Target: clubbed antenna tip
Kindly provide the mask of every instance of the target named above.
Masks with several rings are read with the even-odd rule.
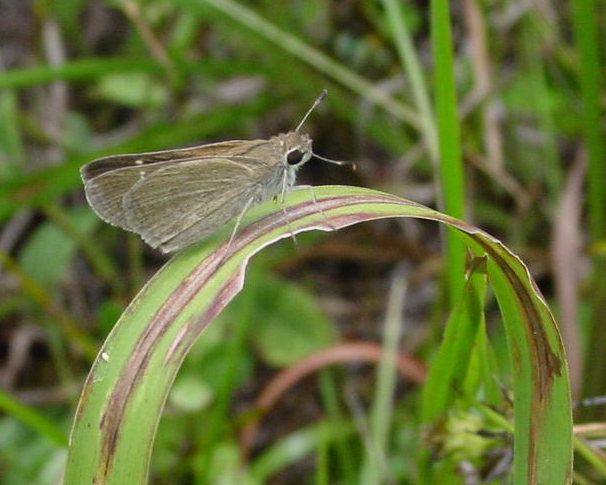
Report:
[[[316,99],[311,107],[307,112],[301,121],[298,125],[295,130],[295,132],[298,132],[301,127],[304,123],[313,110],[321,103],[328,93],[327,89],[323,89],[319,96]]]

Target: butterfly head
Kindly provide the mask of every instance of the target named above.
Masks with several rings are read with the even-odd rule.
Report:
[[[278,135],[278,139],[283,157],[284,164],[291,168],[298,169],[310,159],[312,155],[312,139],[306,134],[302,134],[298,132],[290,132],[284,134]]]
[[[288,168],[290,173],[294,173],[313,156],[321,160],[338,165],[352,165],[355,169],[355,164],[348,162],[332,160],[313,153],[312,148],[312,140],[308,135],[300,133],[300,129],[313,110],[317,107],[327,94],[326,89],[321,92],[294,131],[278,135],[277,137],[281,152],[283,155],[283,163]]]

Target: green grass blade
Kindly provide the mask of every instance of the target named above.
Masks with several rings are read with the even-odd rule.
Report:
[[[454,78],[449,6],[447,0],[431,0],[431,36],[433,47],[433,61],[435,76],[435,99],[438,133],[438,140],[440,163],[440,177],[442,206],[445,213],[462,219],[464,211],[464,179],[459,140],[460,134]],[[447,236],[447,270],[451,305],[462,291],[464,281],[465,249],[460,239],[449,229]]]
[[[406,289],[404,272],[400,270],[394,274],[389,296],[388,304],[383,333],[383,353],[377,369],[376,387],[369,422],[369,446],[365,454],[365,460],[362,467],[360,483],[369,485],[382,482],[384,478],[384,465],[385,457],[389,456],[389,431],[393,424],[393,407],[395,388],[397,382],[396,361],[403,325],[402,318]]]
[[[5,413],[12,416],[33,429],[39,434],[47,438],[53,443],[63,447],[67,445],[66,433],[58,427],[53,421],[39,413],[39,412],[20,403],[7,393],[0,389],[0,408]]]
[[[587,153],[588,163],[587,179],[589,236],[590,242],[599,243],[606,235],[606,190],[604,182],[606,178],[606,145],[601,118],[600,88],[604,86],[600,73],[601,65],[597,29],[598,10],[593,0],[573,0],[571,6],[574,33],[578,52],[578,76],[582,103],[579,115],[582,121],[582,132]],[[606,330],[602,323],[606,305],[606,281],[603,276],[606,271],[606,261],[596,255],[593,259],[593,278],[591,300],[591,312],[593,325],[586,354],[586,373],[584,377],[583,392],[585,396],[593,396],[602,394],[606,388],[601,370],[606,363],[606,358],[600,344],[606,336]],[[582,413],[585,418],[602,420],[604,416],[603,411],[594,409],[585,409]]]
[[[423,126],[423,136],[431,159],[437,166],[438,158],[437,136],[434,117],[430,100],[420,62],[414,50],[410,32],[407,27],[401,5],[398,0],[383,0],[387,18],[390,23],[394,38],[402,66],[410,80],[411,87],[416,107],[422,118],[421,122]]]
[[[477,337],[478,327],[482,320],[484,291],[482,282],[484,275],[476,271],[472,271],[468,278],[461,296],[457,302],[446,324],[444,335],[439,351],[429,370],[422,393],[421,418],[422,423],[432,423],[452,405],[453,397],[461,394],[469,362]]]
[[[514,398],[514,471],[515,483],[526,484],[556,483],[560,484],[569,483],[572,457],[564,458],[570,451],[572,433],[563,433],[562,422],[571,419],[571,408],[568,383],[561,378],[567,370],[563,352],[556,354],[547,349],[553,345],[562,346],[558,333],[549,331],[538,322],[552,318],[546,305],[535,305],[528,301],[529,291],[536,291],[533,281],[519,281],[513,285],[507,279],[508,274],[523,277],[522,271],[528,272],[526,268],[515,268],[505,263],[506,273],[499,262],[503,246],[488,263],[488,274],[502,313],[509,348],[521,350],[510,355],[514,372],[513,388]],[[563,399],[551,400],[543,393],[546,389]],[[528,347],[518,345],[521,341],[527,340],[532,335],[533,345]],[[525,434],[530,435],[528,440],[524,439]],[[530,427],[527,419],[532,420]]]
[[[570,395],[566,362],[556,323],[523,263],[497,240],[473,226],[402,198],[367,189],[325,186],[315,188],[316,202],[308,191],[293,191],[287,195],[284,208],[271,201],[250,210],[231,245],[227,245],[231,228],[226,226],[219,235],[221,243],[212,247],[201,243],[177,255],[147,283],[122,316],[110,334],[93,366],[83,390],[72,432],[64,485],[88,483],[106,484],[145,483],[155,433],[169,389],[186,354],[200,334],[243,286],[247,261],[264,247],[294,233],[312,230],[333,230],[369,220],[394,217],[413,217],[443,222],[460,232],[475,252],[488,257],[488,273],[503,311],[511,358],[515,365],[514,381],[515,403],[515,484],[535,483],[564,484],[569,481],[572,461]]]
[[[589,224],[591,237],[595,241],[604,236],[606,229],[605,217],[606,197],[604,180],[606,176],[605,166],[606,154],[606,143],[603,132],[600,113],[600,66],[596,20],[599,18],[594,0],[573,0],[571,4],[573,25],[579,57],[578,62],[578,75],[582,105],[580,112],[582,123],[583,134],[588,155],[588,188]]]
[[[115,72],[123,73],[136,71],[155,72],[162,72],[162,66],[152,60],[121,58],[90,58],[71,61],[60,66],[38,66],[20,69],[14,69],[0,74],[0,88],[19,88],[51,82],[57,80],[81,80],[109,74]]]

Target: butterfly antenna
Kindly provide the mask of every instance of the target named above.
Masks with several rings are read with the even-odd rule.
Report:
[[[358,168],[354,162],[346,161],[341,161],[329,159],[316,154],[312,152],[312,154],[314,157],[326,162],[327,162],[342,166],[351,166],[354,171]]]
[[[301,127],[304,123],[313,110],[321,103],[326,96],[327,95],[327,91],[325,88],[321,93],[316,99],[311,107],[298,125],[295,130],[295,132],[298,132]]]

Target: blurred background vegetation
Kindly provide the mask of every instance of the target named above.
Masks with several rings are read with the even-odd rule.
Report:
[[[604,64],[601,60],[606,12],[589,1],[462,0],[451,4],[451,31],[436,30],[428,2],[387,0],[188,0],[1,0],[0,5],[0,437],[0,484],[52,484],[60,481],[68,432],[80,389],[97,349],[131,298],[167,258],[143,244],[138,237],[103,223],[85,203],[78,168],[98,156],[190,146],[221,140],[265,138],[294,128],[322,88],[330,95],[305,124],[318,155],[357,162],[357,172],[312,160],[300,173],[299,184],[357,184],[383,190],[453,213],[497,236],[525,260],[558,319],[567,350],[575,399],[605,393],[606,297],[604,219]],[[260,253],[253,262],[245,288],[189,355],[169,398],[152,459],[151,483],[239,483],[243,459],[260,483],[354,483],[366,464],[367,410],[373,405],[375,376],[387,314],[401,319],[399,380],[395,388],[393,422],[382,464],[389,483],[419,483],[414,460],[418,448],[431,448],[434,458],[456,464],[451,483],[478,483],[507,475],[510,441],[499,432],[488,433],[477,414],[462,406],[432,432],[420,428],[417,416],[419,386],[437,347],[454,297],[443,235],[435,224],[408,220],[369,223],[335,233],[302,234],[296,248],[289,239]],[[487,322],[504,396],[501,415],[512,417],[506,400],[510,369],[494,300],[487,299]],[[282,369],[296,370],[291,389],[279,391],[265,416],[254,405]],[[455,81],[459,126],[434,94],[449,73]],[[454,61],[435,55],[442,34],[452,41]],[[583,419],[601,419],[605,412],[599,407],[583,412]]]

